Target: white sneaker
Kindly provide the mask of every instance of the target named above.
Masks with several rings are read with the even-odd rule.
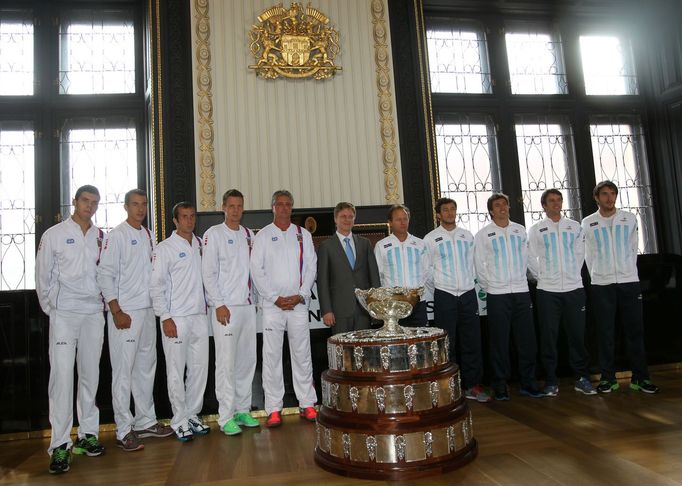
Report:
[[[191,431],[195,434],[200,435],[207,435],[210,431],[210,427],[204,424],[199,418],[195,416],[188,420]]]

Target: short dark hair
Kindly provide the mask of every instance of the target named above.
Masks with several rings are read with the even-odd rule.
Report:
[[[598,183],[595,187],[593,191],[593,197],[597,198],[601,190],[606,187],[611,189],[614,190],[614,191],[617,196],[618,192],[618,188],[614,182],[607,180]]]
[[[545,207],[547,198],[550,194],[554,194],[560,196],[563,201],[563,196],[561,192],[557,189],[555,188],[551,188],[546,190],[542,193],[540,201],[541,201],[541,206]]]
[[[440,198],[436,200],[435,205],[435,212],[439,214],[442,206],[446,204],[454,204],[456,210],[457,208],[457,202],[450,198]]]
[[[146,191],[136,188],[127,192],[124,197],[124,204],[129,204],[131,197],[134,195],[142,196],[143,197],[148,198]]]
[[[390,208],[387,214],[387,219],[388,221],[392,221],[392,217],[394,212],[398,210],[404,210],[406,213],[409,219],[410,215],[410,211],[408,207],[402,204],[395,204],[390,207]]]
[[[244,196],[243,195],[239,190],[235,189],[229,189],[223,194],[222,199],[222,204],[225,205],[229,197],[237,197],[242,199],[242,201],[244,200]]]
[[[193,203],[186,201],[181,201],[174,205],[172,211],[173,219],[177,219],[178,218],[179,210],[182,209],[194,209],[196,213],[196,207]]]
[[[93,194],[94,194],[99,198],[101,197],[99,191],[95,186],[91,185],[84,185],[80,187],[79,187],[76,192],[74,198],[77,201],[83,192],[87,192]]]
[[[506,203],[509,204],[509,198],[506,194],[499,192],[495,192],[488,198],[487,203],[487,207],[489,214],[492,214],[492,210],[493,202],[500,199],[504,199],[508,202]]]
[[[274,206],[277,198],[282,196],[287,197],[289,198],[293,206],[294,202],[294,199],[290,191],[284,189],[280,189],[280,190],[275,191],[272,196],[271,202],[271,206]]]
[[[336,218],[339,212],[345,209],[351,209],[355,217],[356,211],[355,207],[352,203],[348,202],[340,202],[335,206],[334,211],[334,218]]]

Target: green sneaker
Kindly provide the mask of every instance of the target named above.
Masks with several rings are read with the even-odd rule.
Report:
[[[639,391],[649,394],[654,394],[659,392],[659,388],[648,380],[634,380],[630,383],[630,387],[632,390]]]
[[[222,428],[223,432],[227,435],[230,436],[237,435],[242,433],[242,429],[239,426],[234,419],[231,419],[226,422]]]
[[[597,391],[600,393],[610,393],[613,391],[617,391],[620,387],[618,382],[614,381],[602,380],[597,387]]]
[[[251,428],[259,427],[260,425],[259,421],[255,419],[248,413],[241,412],[243,413],[236,413],[232,419],[239,425]]]
[[[62,444],[61,446],[53,450],[49,467],[49,474],[59,474],[68,472],[70,468],[71,456],[71,452],[66,446],[66,444]]]
[[[86,434],[86,436],[77,440],[73,448],[73,453],[77,455],[86,455],[92,457],[99,456],[104,453],[104,447],[100,443],[95,435],[90,434]]]

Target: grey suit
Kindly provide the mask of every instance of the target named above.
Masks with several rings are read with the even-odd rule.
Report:
[[[338,333],[369,328],[370,322],[370,317],[364,309],[357,303],[354,293],[355,288],[364,289],[381,286],[377,264],[371,244],[368,239],[352,234],[355,248],[355,269],[351,267],[336,232],[332,237],[322,243],[318,250],[318,262],[317,285],[321,314],[334,312],[336,323],[332,328],[333,333]]]

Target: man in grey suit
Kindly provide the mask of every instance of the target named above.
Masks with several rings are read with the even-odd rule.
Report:
[[[370,328],[370,317],[357,301],[354,294],[354,288],[366,289],[381,286],[376,259],[369,240],[352,233],[356,213],[354,205],[347,202],[339,202],[334,209],[334,219],[337,230],[334,236],[323,242],[318,249],[318,261],[317,286],[321,312],[324,324],[332,329],[334,334],[356,330]]]

